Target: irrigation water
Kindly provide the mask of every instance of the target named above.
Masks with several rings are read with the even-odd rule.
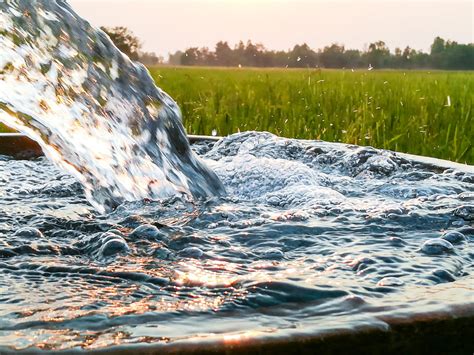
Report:
[[[214,196],[224,191],[220,182],[191,152],[181,121],[179,109],[174,101],[156,86],[143,65],[134,64],[116,48],[104,33],[93,28],[85,21],[79,18],[64,1],[20,1],[0,1],[0,69],[0,120],[38,141],[51,159],[75,175],[82,184],[90,202],[101,211],[110,210],[125,200],[170,196],[180,193],[196,197]]]
[[[265,132],[238,133],[215,142],[200,142],[189,148],[175,103],[152,83],[144,68],[123,57],[103,33],[94,29],[62,1],[0,1],[0,120],[38,140],[49,159],[19,160],[0,155],[0,353],[15,350],[133,349],[148,344],[164,351],[185,344],[252,342],[313,336],[330,332],[371,328],[386,330],[394,319],[411,319],[429,314],[474,314],[474,276],[474,173],[472,167],[413,157],[367,147],[281,138]]]

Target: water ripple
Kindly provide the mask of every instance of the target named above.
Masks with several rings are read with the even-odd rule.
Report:
[[[391,152],[324,142],[282,139],[266,133],[244,133],[225,138],[214,145],[198,144],[195,148],[220,177],[229,193],[226,197],[199,203],[179,198],[124,203],[108,215],[100,215],[89,205],[79,184],[70,176],[60,172],[45,159],[24,161],[0,158],[0,279],[0,345],[17,349],[42,346],[49,349],[94,348],[149,342],[169,345],[198,337],[231,337],[237,334],[288,336],[292,334],[314,334],[332,329],[351,329],[363,326],[385,327],[385,319],[396,317],[415,317],[418,313],[449,312],[452,306],[472,305],[474,265],[472,211],[474,193],[473,172],[426,165]]]

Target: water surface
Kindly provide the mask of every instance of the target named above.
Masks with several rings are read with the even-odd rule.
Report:
[[[195,203],[181,197],[123,203],[113,212],[101,215],[90,206],[78,181],[43,158],[32,161],[18,161],[3,157],[0,161],[0,346],[10,349],[39,348],[43,349],[102,348],[150,343],[168,349],[187,342],[260,340],[319,334],[330,331],[371,327],[386,329],[390,319],[411,318],[421,314],[448,314],[455,311],[473,309],[474,235],[474,176],[472,167],[456,170],[434,165],[425,165],[395,153],[368,148],[330,143],[279,138],[267,133],[248,132],[231,136],[216,143],[194,145],[194,149],[217,174],[228,192],[228,196]]]

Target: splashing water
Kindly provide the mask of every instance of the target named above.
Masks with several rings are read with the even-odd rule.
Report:
[[[155,86],[145,67],[132,62],[117,49],[103,32],[93,28],[76,14],[65,1],[39,0],[20,0],[16,1],[0,1],[0,120],[9,126],[27,134],[41,144],[45,152],[53,161],[66,168],[81,182],[91,203],[101,211],[115,207],[122,202],[148,198],[162,198],[177,194],[184,194],[200,198],[224,193],[218,178],[191,152],[181,121],[179,108],[168,95]]]
[[[158,351],[177,353],[182,345],[292,339],[338,331],[364,329],[388,329],[390,320],[462,315],[474,315],[474,170],[454,164],[450,168],[437,164],[424,164],[400,154],[341,144],[280,138],[267,133],[247,132],[228,137],[214,144],[201,144],[192,146],[215,170],[228,192],[228,196],[199,205],[179,198],[162,201],[124,203],[111,213],[99,215],[87,204],[80,185],[74,178],[55,169],[47,160],[19,161],[0,157],[0,210],[0,349],[45,349],[71,351],[80,347],[86,349],[126,350],[130,346],[156,346]]]

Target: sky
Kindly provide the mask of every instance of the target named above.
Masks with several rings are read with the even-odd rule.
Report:
[[[365,49],[369,43],[379,40],[385,41],[392,51],[397,47],[403,48],[407,45],[418,50],[428,51],[433,40],[437,36],[463,43],[474,42],[473,1],[469,0],[364,0],[358,1],[340,0],[161,0],[68,0],[77,12],[96,26],[127,26],[142,40],[144,50],[154,52],[167,58],[168,53],[196,46],[213,48],[218,41],[225,40],[232,45],[241,40],[245,42],[249,39],[256,43],[263,43],[268,49],[283,50],[291,49],[295,44],[305,43],[316,49],[334,43],[344,44],[346,48]]]

